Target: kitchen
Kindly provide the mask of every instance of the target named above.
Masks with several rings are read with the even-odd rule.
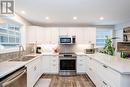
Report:
[[[129,21],[130,13],[130,9],[129,8],[130,4],[130,0],[118,0],[118,3],[112,0],[107,1],[101,0],[90,1],[88,0],[71,0],[73,1],[59,0],[54,1],[46,0],[40,0],[36,1],[26,0],[11,0],[7,1],[3,0],[1,2],[0,27],[0,87],[130,87],[130,41],[130,19]],[[12,4],[9,7],[14,6],[10,9],[7,5],[7,10],[2,9],[8,4]]]

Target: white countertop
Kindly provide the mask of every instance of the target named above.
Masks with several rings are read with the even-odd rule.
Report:
[[[24,66],[25,64],[25,62],[12,62],[14,61],[10,62],[7,61],[0,63],[0,78],[1,78],[9,74],[10,73],[11,73],[16,70]]]
[[[51,55],[59,55],[55,53],[45,53],[39,54],[33,53],[25,56],[35,56],[37,57],[30,59],[32,60],[24,61],[5,61],[0,63],[0,78],[1,78],[9,74],[10,73],[11,73],[20,68],[24,66],[34,60],[41,56],[48,55],[48,56]]]
[[[130,60],[124,59],[114,56],[112,56],[100,53],[91,54],[87,54],[80,52],[75,54],[80,55],[82,55],[90,57],[95,60],[103,64],[104,64],[114,70],[122,74],[130,74]],[[0,78],[4,77],[5,76],[19,68],[24,66],[30,62],[36,59],[41,56],[48,55],[48,56],[51,55],[58,55],[58,53],[43,53],[41,54],[30,54],[27,56],[37,56],[37,57],[25,62],[19,61],[20,62],[15,61],[17,62],[12,61],[8,61],[2,62],[0,64]]]
[[[100,53],[91,54],[79,53],[75,53],[78,55],[85,55],[92,58],[93,59],[105,65],[118,72],[122,74],[130,74],[130,60],[126,59],[123,59],[119,57],[115,56],[111,56],[106,54]]]

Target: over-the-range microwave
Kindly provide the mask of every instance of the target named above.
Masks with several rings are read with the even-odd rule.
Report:
[[[75,44],[76,42],[76,36],[63,35],[62,35],[60,36],[59,37],[59,44]]]

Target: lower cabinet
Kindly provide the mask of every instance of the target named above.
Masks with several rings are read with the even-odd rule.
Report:
[[[86,56],[82,55],[78,55],[77,58],[77,62],[76,60],[77,63],[76,64],[77,70],[76,70],[78,74],[83,74],[87,72],[87,67],[88,69],[87,65],[88,59],[87,60]]]
[[[27,87],[33,87],[42,74],[41,69],[41,58],[38,58],[34,60],[26,65],[27,69]]]
[[[88,65],[87,72],[88,75],[96,86],[97,87],[130,87],[130,81],[129,83],[130,79],[130,75],[125,74],[125,75],[118,72],[114,70],[106,65],[103,64],[92,58],[88,57],[86,58],[88,58],[87,67]]]
[[[57,55],[44,55],[42,58],[42,64],[41,68],[42,66],[42,71],[43,73],[54,74],[58,74],[59,72],[59,59]]]
[[[100,70],[98,66],[98,63],[94,60],[93,59],[88,57],[88,63],[87,64],[88,68],[87,73],[90,78],[96,86],[97,87],[111,87],[108,83],[104,81],[100,75],[97,73],[101,71],[98,70]],[[104,76],[103,73],[102,74],[101,72],[102,76]]]

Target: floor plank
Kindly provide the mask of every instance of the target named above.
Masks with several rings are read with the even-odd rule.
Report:
[[[95,87],[95,86],[92,82],[87,75],[83,74],[83,75],[67,76],[53,75],[45,74],[41,76],[43,77],[41,78],[47,79],[51,79],[51,82],[49,87]]]

